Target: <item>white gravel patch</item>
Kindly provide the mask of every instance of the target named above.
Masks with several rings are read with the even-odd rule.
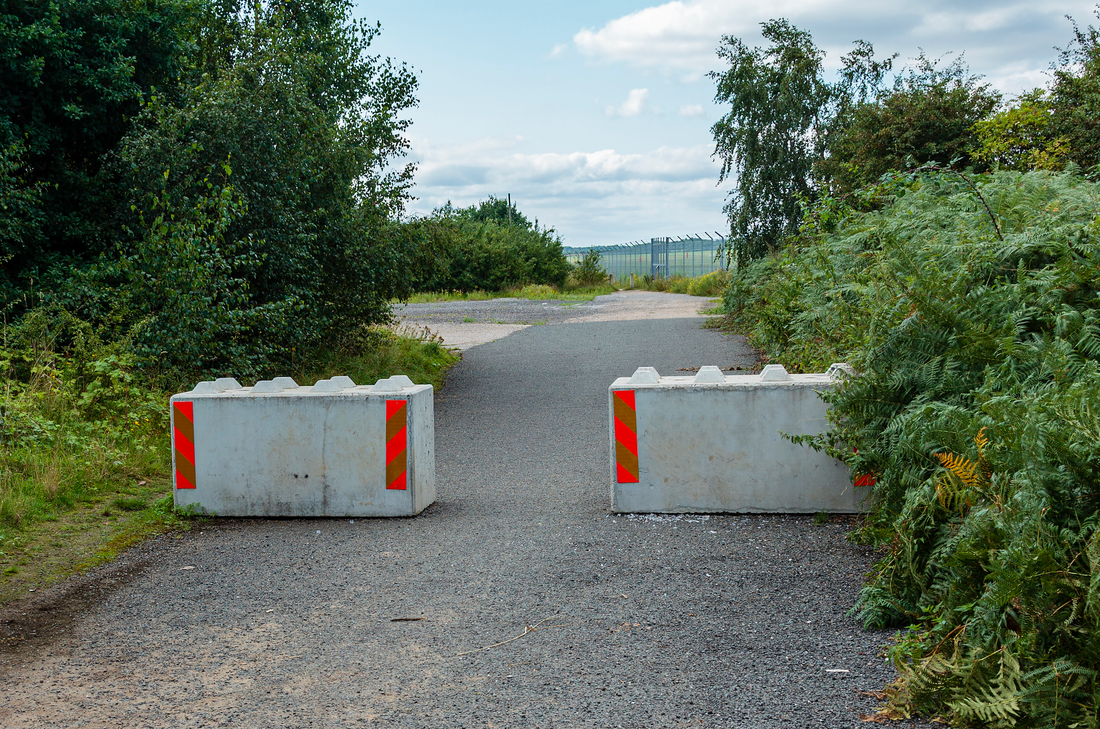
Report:
[[[526,328],[531,325],[487,323],[477,322],[468,323],[436,322],[426,323],[417,322],[417,326],[423,326],[441,338],[445,347],[456,350],[464,351],[472,347],[501,339],[515,332]]]
[[[690,318],[705,318],[701,311],[712,308],[717,304],[715,299],[679,294],[633,290],[617,292],[609,295],[597,297],[591,302],[577,309],[578,316],[572,322],[580,323],[585,322],[675,319]]]
[[[634,290],[596,297],[593,301],[581,304],[508,298],[471,302],[445,302],[437,304],[416,304],[399,307],[397,313],[406,325],[415,328],[425,328],[442,338],[445,347],[461,351],[498,340],[535,323],[566,324],[579,324],[595,322],[681,319],[699,319],[705,316],[699,312],[715,307],[715,300],[688,295]]]

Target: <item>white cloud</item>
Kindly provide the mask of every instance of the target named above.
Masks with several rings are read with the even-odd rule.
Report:
[[[640,89],[634,89],[630,91],[626,100],[621,104],[617,106],[607,106],[605,111],[608,116],[620,116],[625,117],[636,116],[643,112],[647,107],[648,89],[642,88]]]
[[[688,117],[701,117],[705,115],[705,112],[703,106],[699,104],[689,104],[681,106],[679,113],[681,116]]]
[[[971,0],[963,4],[953,0],[927,0],[919,4],[906,0],[773,0],[765,4],[752,0],[675,0],[612,19],[600,28],[579,30],[572,39],[577,52],[592,59],[657,69],[689,81],[721,66],[715,53],[723,35],[734,35],[750,45],[762,44],[759,23],[774,18],[786,18],[799,27],[810,31],[819,46],[830,50],[825,62],[828,68],[839,68],[840,58],[858,37],[871,41],[882,54],[901,52],[903,61],[923,47],[933,56],[949,51],[963,52],[975,71],[1001,80],[1021,73],[1003,73],[1000,67],[1025,60],[1030,71],[1045,69],[1055,56],[1049,38],[1070,39],[1070,27],[1063,17],[1068,13],[1084,24],[1093,19],[1094,0],[1046,0],[1040,4],[1031,0]]]
[[[711,158],[712,144],[689,147],[660,147],[644,153],[622,153],[613,149],[563,153],[527,153],[519,151],[520,143],[516,138],[493,138],[456,146],[436,147],[427,140],[414,138],[411,159],[419,162],[414,193],[420,199],[410,206],[412,212],[424,214],[448,201],[462,207],[493,196],[510,194],[525,214],[557,229],[567,245],[586,245],[622,242],[629,239],[723,229],[726,224],[722,209],[725,191],[717,187],[718,163]]]
[[[714,65],[714,52],[722,34],[746,35],[755,33],[758,22],[823,3],[814,1],[778,0],[765,6],[752,0],[677,0],[662,5],[646,8],[611,21],[598,30],[583,29],[573,36],[574,44],[582,54],[611,61],[622,61],[639,66],[654,66],[705,71]]]

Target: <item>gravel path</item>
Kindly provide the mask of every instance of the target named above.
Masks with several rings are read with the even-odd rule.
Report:
[[[630,294],[576,316],[529,328],[467,351],[437,401],[437,464],[441,501],[415,519],[375,520],[215,520],[189,533],[148,542],[111,566],[15,606],[0,617],[0,725],[7,727],[856,727],[877,702],[861,692],[879,689],[893,677],[877,652],[888,636],[863,631],[845,615],[872,555],[844,541],[847,522],[814,527],[809,518],[774,516],[610,516],[605,391],[612,379],[646,364],[666,373],[703,364],[750,365],[754,357],[741,340],[699,328],[698,298]],[[630,307],[677,313],[669,318],[625,318]]]

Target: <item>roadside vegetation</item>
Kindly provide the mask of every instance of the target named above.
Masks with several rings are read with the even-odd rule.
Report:
[[[0,123],[0,601],[109,558],[149,534],[185,526],[190,518],[171,509],[167,397],[204,379],[231,375],[246,384],[268,376],[291,375],[304,384],[339,372],[363,383],[398,373],[439,386],[455,357],[427,333],[393,329],[391,303],[412,294],[430,241],[401,233],[417,227],[403,212],[415,168],[402,162],[418,79],[406,65],[370,53],[379,26],[354,20],[350,0],[305,0],[293,3],[232,0],[61,0],[51,3],[15,3],[0,12],[0,37],[10,65]],[[569,266],[555,263],[556,238],[546,230],[526,236],[486,221],[469,244],[526,251],[539,263],[518,270],[547,272],[562,282]],[[462,260],[448,270],[458,276]]]
[[[609,283],[587,286],[575,285],[569,280],[565,285],[559,288],[543,284],[530,284],[523,287],[493,291],[474,290],[467,292],[460,291],[438,292],[426,292],[414,294],[407,298],[408,303],[432,303],[450,301],[483,301],[501,298],[516,298],[530,300],[551,300],[577,302],[590,301],[598,296],[614,293],[617,289]]]
[[[875,480],[869,515],[852,538],[875,546],[881,554],[853,609],[869,627],[900,628],[889,654],[900,672],[876,721],[922,714],[959,726],[1087,727],[1100,725],[1100,192],[1100,136],[1094,123],[1084,121],[1100,103],[1100,33],[1078,27],[1054,69],[1051,86],[1007,102],[958,62],[943,65],[921,57],[887,83],[893,59],[876,60],[869,44],[856,44],[836,85],[823,81],[821,56],[808,35],[781,20],[764,25],[769,48],[753,49],[727,38],[723,55],[732,68],[714,76],[732,111],[713,128],[729,174],[738,178],[728,206],[732,230],[730,254],[737,264],[722,301],[728,326],[745,334],[771,359],[795,371],[821,371],[833,362],[848,361],[859,374],[828,395],[833,431],[803,442],[834,455]],[[779,147],[796,150],[783,166],[762,164]]]
[[[720,297],[730,282],[730,273],[720,270],[696,277],[673,276],[665,278],[646,275],[635,278],[635,287],[646,290],[685,294],[706,297]]]
[[[69,333],[80,344],[63,349],[59,345],[60,333],[45,311],[36,311],[4,329],[0,363],[5,385],[0,395],[0,581],[0,603],[36,587],[109,560],[130,545],[156,533],[189,526],[190,517],[172,509],[167,402],[171,394],[194,383],[168,387],[148,379],[122,343],[98,341],[85,325],[72,321],[79,331]],[[371,324],[285,373],[304,385],[341,373],[362,384],[400,373],[441,388],[446,371],[458,359],[428,332]]]
[[[491,197],[485,201],[467,208],[457,209],[448,204],[427,217],[415,218],[396,226],[393,235],[399,245],[411,253],[416,262],[408,274],[411,292],[461,292],[517,290],[532,286],[563,288],[573,267],[565,258],[560,239],[552,228],[545,228],[529,220],[509,201]]]

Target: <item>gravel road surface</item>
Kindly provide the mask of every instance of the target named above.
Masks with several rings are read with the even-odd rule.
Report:
[[[740,339],[701,329],[700,299],[665,294],[625,293],[546,316],[541,301],[509,304],[517,321],[547,321],[467,350],[436,401],[439,502],[415,519],[214,520],[185,534],[148,541],[105,569],[37,594],[0,614],[0,726],[9,727],[856,727],[877,702],[868,694],[893,678],[878,651],[888,636],[864,631],[845,614],[872,559],[868,551],[845,542],[846,520],[815,527],[807,516],[610,516],[605,390],[612,379],[645,364],[667,374],[698,365],[750,366],[754,356]],[[416,310],[421,322],[434,314],[429,304]],[[481,301],[461,313],[476,320]]]

